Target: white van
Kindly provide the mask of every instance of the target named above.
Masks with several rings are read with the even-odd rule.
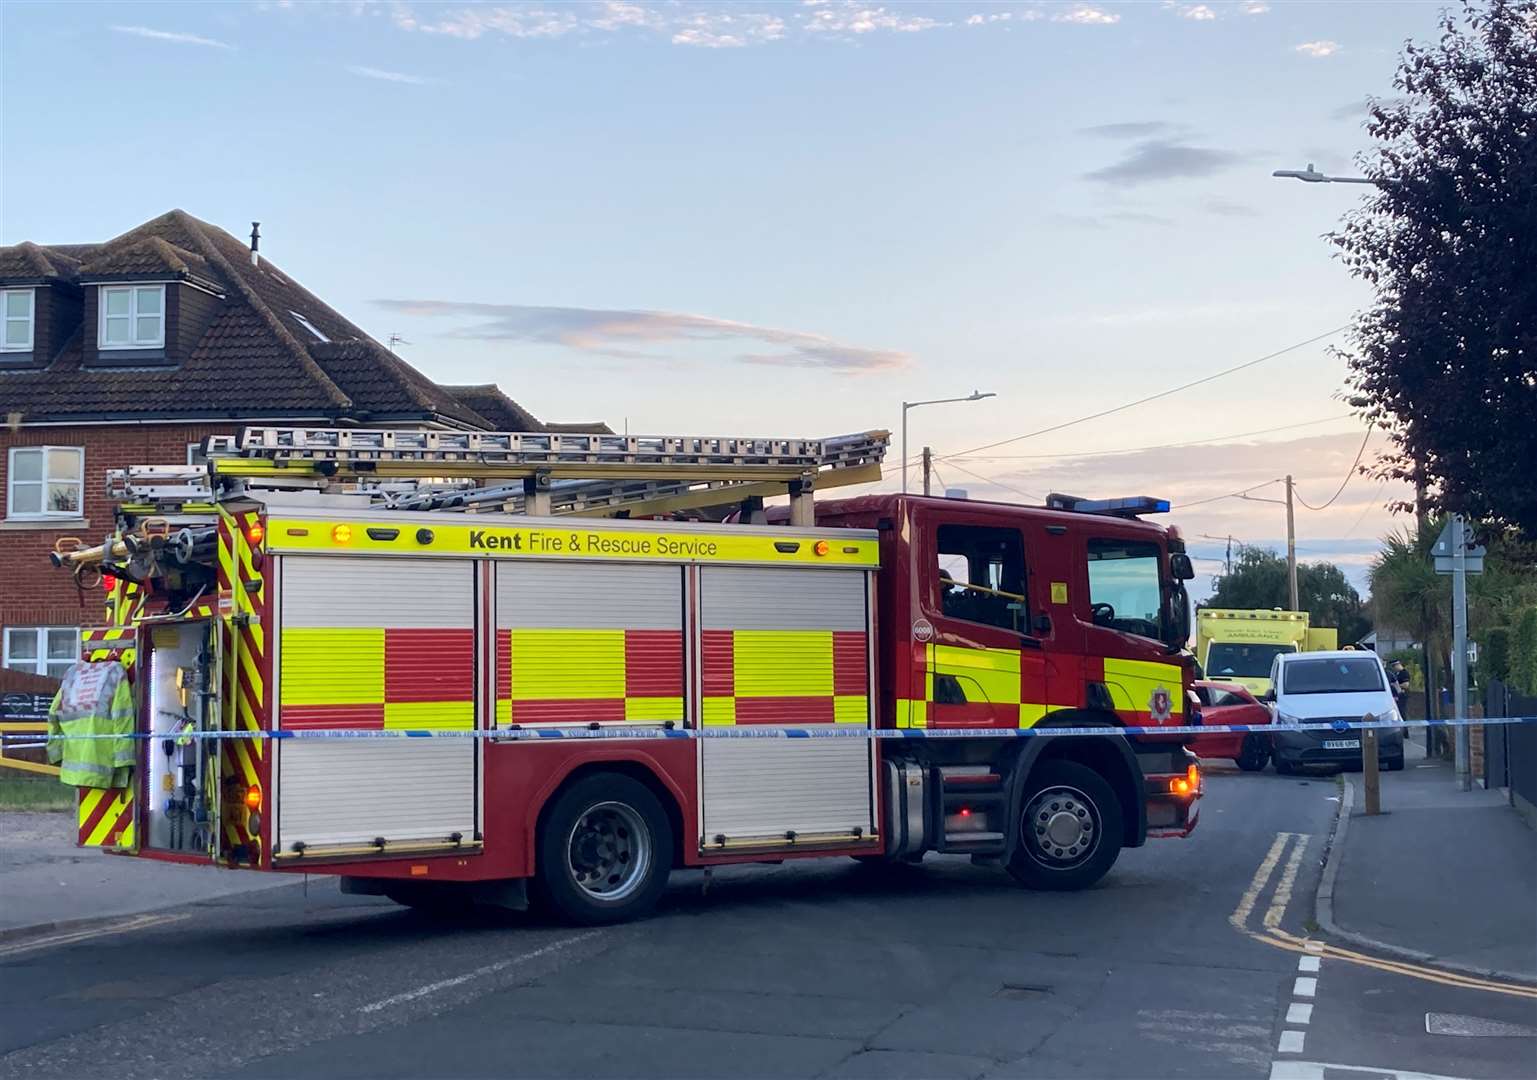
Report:
[[[1371,651],[1344,651],[1289,653],[1276,656],[1271,669],[1272,688],[1262,698],[1273,705],[1277,725],[1361,720],[1366,716],[1402,723],[1381,658]],[[1362,733],[1358,728],[1341,731],[1286,731],[1278,728],[1273,735],[1273,757],[1277,773],[1290,774],[1305,766],[1332,764],[1356,769],[1362,765]],[[1404,744],[1402,727],[1378,729],[1378,764],[1387,771],[1404,768]]]

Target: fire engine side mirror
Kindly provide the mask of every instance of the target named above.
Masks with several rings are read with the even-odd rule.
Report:
[[[1194,580],[1195,574],[1192,561],[1188,554],[1181,552],[1170,555],[1170,569],[1175,580],[1182,581]]]

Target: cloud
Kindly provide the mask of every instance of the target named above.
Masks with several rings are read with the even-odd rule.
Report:
[[[867,7],[857,3],[845,3],[838,6],[825,5],[815,7],[807,16],[803,16],[805,29],[814,33],[861,35],[877,31],[913,33],[947,25],[931,17],[889,10],[884,7]]]
[[[134,25],[115,25],[111,27],[113,32],[177,44],[193,45],[227,50],[231,50],[235,47],[224,42],[190,33],[159,30],[147,27]]]
[[[777,16],[764,14],[719,12],[715,13],[697,13],[687,18],[682,26],[671,37],[672,44],[714,48],[744,47],[750,44],[781,40],[785,34],[786,23]]]
[[[1164,139],[1152,139],[1135,144],[1120,162],[1084,174],[1085,178],[1120,187],[1127,187],[1173,179],[1186,179],[1210,176],[1232,166],[1241,160],[1241,155],[1229,151],[1183,144]]]
[[[1316,40],[1294,46],[1294,51],[1312,58],[1319,59],[1328,57],[1336,54],[1342,49],[1339,44],[1331,40]]]
[[[1226,217],[1255,218],[1262,216],[1258,210],[1251,206],[1235,202],[1219,197],[1213,197],[1206,200],[1202,208],[1208,213]]]
[[[1124,122],[1099,125],[1079,129],[1079,134],[1112,139],[1132,139],[1149,138],[1160,135],[1170,135],[1182,129],[1179,125],[1161,121],[1149,121],[1147,122]]]
[[[1120,15],[1089,5],[1079,5],[1066,12],[1061,12],[1050,16],[1053,22],[1083,25],[1113,25],[1120,22]]]
[[[386,299],[374,301],[381,307],[405,315],[475,319],[475,324],[451,332],[457,338],[560,346],[582,352],[623,359],[657,361],[669,358],[654,350],[657,345],[711,342],[756,342],[774,347],[773,351],[747,350],[733,353],[732,360],[747,364],[812,368],[852,373],[866,373],[904,368],[912,358],[903,352],[847,344],[821,335],[682,313],[443,301]]]
[[[1270,5],[1262,0],[1248,0],[1242,6],[1242,10],[1245,15],[1254,16],[1262,15],[1267,13],[1271,10]]]
[[[668,40],[674,45],[710,48],[737,48],[780,41],[791,36],[849,39],[878,32],[912,33],[953,25],[922,13],[847,0],[806,5],[792,13],[768,0],[757,11],[735,3],[698,4],[660,3],[653,6],[628,0],[572,3],[535,2],[453,6],[422,4],[420,10],[404,2],[392,3],[387,10],[390,23],[401,30],[469,40],[496,37],[527,40],[621,34],[635,34]],[[970,25],[1034,20],[1043,16],[1030,10],[973,16]],[[375,14],[384,13],[382,8],[370,4],[361,10]]]
[[[397,28],[474,41],[486,35],[498,35],[519,39],[557,38],[583,30],[584,24],[572,10],[553,11],[540,8],[499,7],[476,7],[453,10],[432,21],[419,20],[409,8],[402,7],[395,9],[392,19]]]
[[[1205,4],[1198,4],[1194,5],[1185,5],[1177,7],[1177,13],[1184,19],[1195,21],[1215,21],[1218,17],[1217,12]]]
[[[429,85],[440,81],[432,78],[391,71],[362,65],[350,65],[345,69],[349,73],[360,77],[403,84],[418,85]]]

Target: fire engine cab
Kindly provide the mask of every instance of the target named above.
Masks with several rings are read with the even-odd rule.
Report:
[[[80,789],[80,843],[140,857],[272,872],[340,875],[343,887],[419,906],[490,903],[521,907],[531,894],[573,922],[610,922],[643,914],[657,901],[673,868],[823,856],[912,864],[929,852],[969,854],[1038,889],[1084,889],[1106,874],[1122,849],[1194,829],[1201,778],[1180,737],[1155,730],[1196,722],[1185,586],[1192,569],[1176,532],[1138,518],[1168,507],[1148,498],[1097,502],[1054,495],[1046,508],[890,494],[813,502],[813,491],[878,479],[885,432],[818,440],[252,428],[209,443],[207,467],[136,467],[108,478],[120,510],[116,532],[97,546],[62,542],[52,561],[106,587],[109,625],[84,632],[82,663],[126,663],[137,699],[136,766],[127,787]]]

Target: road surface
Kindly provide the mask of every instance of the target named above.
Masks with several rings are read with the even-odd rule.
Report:
[[[881,873],[841,859],[716,873],[679,872],[655,917],[635,925],[584,931],[511,914],[445,923],[376,898],[341,896],[330,878],[175,908],[51,942],[0,943],[0,1077],[285,1077],[1232,1077],[1378,1080],[1415,1073],[1488,1079],[1537,1076],[1537,998],[1453,985],[1311,951],[1304,945],[1339,790],[1335,777],[1285,778],[1271,774],[1211,776],[1196,835],[1126,852],[1103,885],[1080,895],[1022,892],[999,870],[932,855],[918,871]],[[1427,1034],[1427,1012],[1439,1030],[1494,1029],[1497,1035]]]

